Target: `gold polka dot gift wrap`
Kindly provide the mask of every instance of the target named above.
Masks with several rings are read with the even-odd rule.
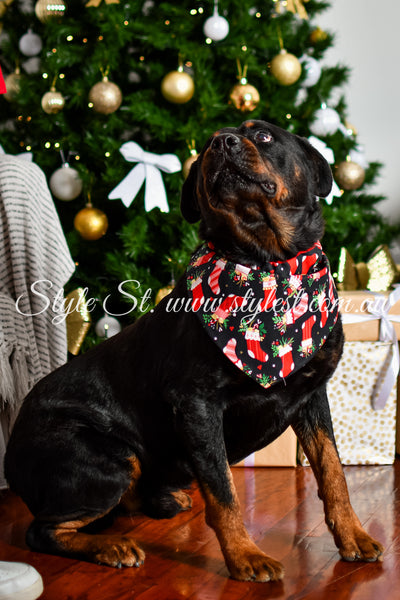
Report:
[[[382,410],[373,410],[372,405],[372,394],[384,365],[391,360],[392,344],[384,342],[375,342],[356,341],[345,343],[343,355],[334,375],[328,384],[328,395],[335,437],[341,462],[345,465],[376,465],[393,464],[395,456],[396,426],[397,384],[392,389],[385,406]],[[304,466],[309,464],[300,448],[300,461]]]

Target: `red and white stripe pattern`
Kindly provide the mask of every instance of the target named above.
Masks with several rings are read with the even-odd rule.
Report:
[[[220,276],[226,265],[227,261],[221,258],[222,259],[218,259],[213,270],[212,271],[208,279],[208,283],[210,287],[214,294],[220,294],[221,290],[220,289],[219,282]]]
[[[237,357],[236,351],[237,341],[235,338],[231,338],[223,349],[223,352],[232,363],[236,365],[239,369],[243,369],[243,365],[241,360]]]

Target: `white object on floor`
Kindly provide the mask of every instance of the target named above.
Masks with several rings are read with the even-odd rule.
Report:
[[[0,561],[0,600],[35,600],[43,593],[43,583],[42,578],[35,568],[25,563]]]

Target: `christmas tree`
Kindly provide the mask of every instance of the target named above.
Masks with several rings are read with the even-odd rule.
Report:
[[[367,192],[379,172],[379,164],[367,164],[357,142],[357,134],[346,121],[346,102],[337,93],[350,74],[346,66],[320,67],[325,52],[334,42],[333,35],[318,28],[318,15],[330,6],[323,0],[219,0],[183,0],[177,3],[146,0],[68,0],[65,6],[63,0],[1,0],[0,7],[2,23],[2,66],[8,89],[7,97],[0,97],[0,141],[5,152],[12,154],[28,151],[47,174],[67,240],[77,267],[69,287],[85,286],[97,301],[94,320],[102,316],[104,299],[109,313],[125,314],[123,321],[133,320],[155,300],[155,293],[179,277],[198,241],[197,228],[184,222],[179,211],[180,191],[187,168],[209,136],[218,128],[238,125],[247,118],[267,120],[312,140],[330,160],[338,184],[329,200],[321,200],[326,223],[323,245],[336,271],[341,246],[346,247],[356,261],[365,259],[380,244],[389,243],[399,230],[386,224],[375,207],[382,198]],[[136,165],[140,165],[129,177],[127,188],[141,187],[132,201],[132,193],[121,202],[118,185]],[[166,190],[166,197],[159,190],[160,171]],[[150,301],[145,293],[152,289]],[[118,292],[118,283],[125,282]]]

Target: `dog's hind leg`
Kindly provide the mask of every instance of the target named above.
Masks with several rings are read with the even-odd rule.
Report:
[[[328,401],[325,388],[315,392],[310,400],[298,416],[297,422],[292,425],[309,460],[318,483],[319,495],[324,504],[326,522],[333,535],[336,544],[343,559],[347,561],[365,561],[370,562],[382,560],[383,547],[364,530],[350,503],[347,486],[335,443]]]
[[[143,551],[131,537],[120,535],[89,533],[99,523],[105,519],[118,504],[128,490],[133,495],[140,473],[140,465],[136,456],[126,459],[125,473],[102,460],[98,456],[98,465],[93,462],[78,482],[73,486],[64,483],[68,479],[65,468],[62,483],[58,482],[58,486],[41,487],[42,497],[40,503],[33,512],[36,517],[27,531],[26,539],[29,546],[36,551],[67,556],[104,564],[115,567],[124,566],[138,566],[143,563],[145,556]]]
[[[34,550],[48,553],[57,554],[103,564],[115,567],[125,566],[129,567],[139,566],[143,563],[145,556],[143,551],[132,538],[125,536],[97,534],[93,535],[78,531],[99,517],[85,518],[65,521],[57,524],[36,519],[31,524],[27,533],[27,541],[30,547]]]

